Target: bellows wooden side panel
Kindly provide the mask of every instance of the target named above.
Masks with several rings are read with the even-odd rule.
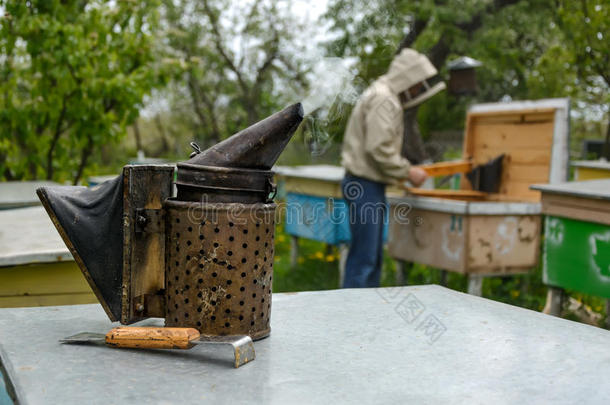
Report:
[[[162,208],[163,201],[172,196],[173,165],[151,165],[149,166],[125,166],[123,170],[124,191],[123,208],[123,270],[121,323],[129,324],[148,317],[165,317],[165,299],[164,295],[165,279],[165,225]]]

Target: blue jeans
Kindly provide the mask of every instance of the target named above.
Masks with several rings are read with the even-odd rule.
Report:
[[[386,211],[385,184],[358,177],[347,173],[342,182],[342,189],[343,195],[349,207],[349,219],[351,235],[351,242],[346,264],[343,288],[354,288],[379,287],[383,254],[383,236],[385,215]]]

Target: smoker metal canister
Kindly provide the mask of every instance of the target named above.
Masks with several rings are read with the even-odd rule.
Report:
[[[167,305],[165,326],[194,327],[204,335],[231,335],[246,334],[255,339],[266,337],[270,332],[271,295],[273,275],[275,204],[207,203],[186,202],[169,199],[164,204],[166,219],[166,272],[165,276]]]
[[[275,185],[273,181],[274,172],[270,170],[262,170],[242,168],[234,168],[198,165],[186,163],[178,163],[177,181],[175,183],[177,187],[177,200],[184,201],[209,202],[238,202],[247,204],[261,202],[267,202],[275,192]]]

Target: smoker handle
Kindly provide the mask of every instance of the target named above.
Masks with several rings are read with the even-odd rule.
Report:
[[[191,342],[200,338],[200,334],[195,328],[173,328],[151,327],[115,327],[106,334],[105,339],[106,344],[114,347],[125,348],[169,349],[189,349],[195,345]]]

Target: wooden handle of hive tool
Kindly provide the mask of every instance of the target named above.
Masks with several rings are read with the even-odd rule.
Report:
[[[200,334],[195,328],[182,328],[170,327],[166,328],[160,327],[115,327],[106,334],[105,339],[106,344],[114,347],[125,348],[169,349],[190,349],[193,345],[192,341],[200,338]]]
[[[424,164],[416,166],[426,171],[428,177],[433,177],[446,176],[455,174],[468,172],[472,170],[473,165],[470,160],[459,160],[459,161],[441,162],[428,164]]]

